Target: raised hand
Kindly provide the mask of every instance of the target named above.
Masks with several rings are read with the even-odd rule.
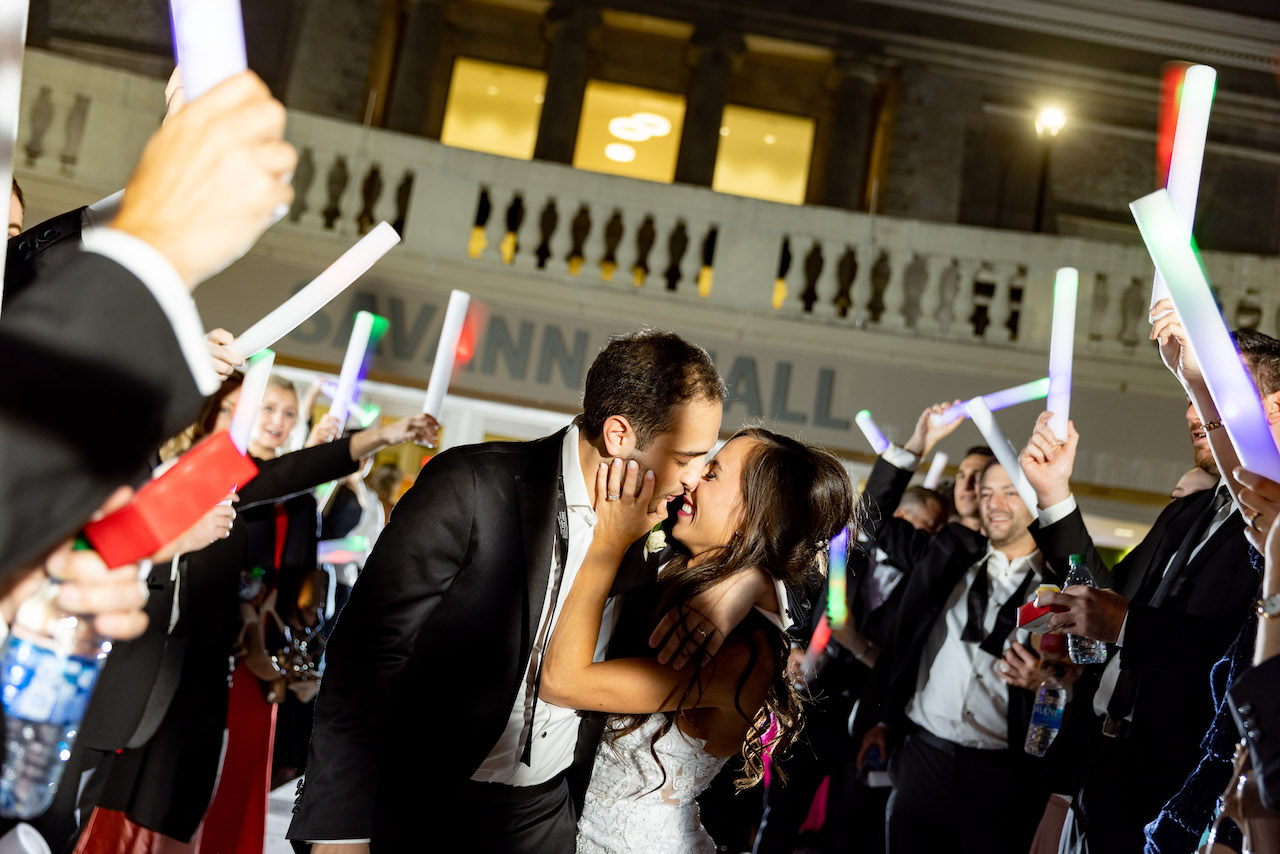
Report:
[[[1199,365],[1191,348],[1184,328],[1179,317],[1174,311],[1171,300],[1167,298],[1159,301],[1151,307],[1150,316],[1158,318],[1151,323],[1150,339],[1159,342],[1160,354],[1166,366],[1179,380],[1186,389],[1203,382]]]
[[[927,407],[918,419],[912,435],[902,448],[920,457],[927,456],[938,443],[957,429],[964,419],[958,418],[939,424],[935,422],[932,416],[941,415],[953,407],[960,405],[961,401],[957,399],[950,403],[943,402]]]
[[[233,492],[212,508],[196,523],[173,542],[163,548],[150,558],[154,564],[166,562],[176,555],[200,551],[218,540],[228,537],[237,514],[232,504],[240,499]]]
[[[1052,412],[1045,411],[1038,417],[1035,428],[1028,444],[1019,456],[1019,462],[1029,482],[1035,491],[1040,508],[1047,508],[1064,500],[1070,496],[1070,481],[1079,440],[1079,436],[1072,423],[1068,421],[1068,437],[1066,443],[1059,443],[1048,425]]]
[[[341,435],[342,426],[336,417],[330,414],[326,414],[318,421],[309,434],[304,447],[309,448],[319,445],[329,443]]]
[[[1274,524],[1280,515],[1280,484],[1237,466],[1231,474],[1243,488],[1238,493],[1236,499],[1246,523],[1245,534],[1254,548],[1271,560],[1271,556],[1267,549],[1272,548],[1273,530],[1280,527]],[[1280,551],[1275,555],[1280,559]]]
[[[433,448],[438,441],[439,433],[439,425],[435,418],[425,413],[419,413],[388,424],[382,427],[385,443],[390,446],[412,441],[424,443],[428,448]]]
[[[218,328],[208,332],[205,337],[215,372],[223,379],[229,378],[235,368],[245,364],[245,357],[230,347],[236,337],[224,329]]]

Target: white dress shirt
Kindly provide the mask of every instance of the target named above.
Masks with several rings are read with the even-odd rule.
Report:
[[[951,594],[941,619],[936,621],[926,642],[917,674],[916,690],[906,709],[906,715],[913,722],[938,737],[972,748],[1000,749],[1008,746],[1008,687],[995,671],[997,658],[979,648],[979,644],[960,640],[968,619],[967,594],[983,562],[987,565],[989,593],[983,628],[988,634],[993,630],[1000,608],[1016,592],[1028,573],[1042,577],[1042,561],[1039,552],[1010,561],[998,549],[988,546],[987,554],[967,570]],[[1027,644],[1030,633],[1016,629],[1003,643],[1006,650],[1015,639]]]
[[[552,602],[558,564],[557,555],[551,555],[551,570],[535,643],[505,729],[495,745],[473,775],[472,780],[518,786],[531,786],[549,781],[572,765],[580,718],[575,710],[559,707],[540,699],[533,710],[533,687],[544,650],[592,541],[597,518],[592,506],[579,458],[579,429],[573,424],[567,431],[562,444],[561,465],[568,515],[568,553],[558,599]],[[603,662],[616,620],[615,600],[611,597],[606,603],[600,633],[593,660]],[[521,764],[521,754],[530,732],[532,736],[530,765]]]

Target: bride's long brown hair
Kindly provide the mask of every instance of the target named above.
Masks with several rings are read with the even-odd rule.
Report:
[[[841,463],[829,452],[755,426],[741,430],[733,436],[755,440],[744,459],[741,477],[741,512],[739,528],[725,545],[721,545],[691,567],[688,554],[681,553],[667,566],[660,581],[660,597],[651,622],[729,576],[756,568],[793,588],[803,586],[820,591],[827,542],[853,521],[856,494]],[[726,640],[747,643],[751,656],[738,681],[734,708],[750,723],[742,749],[744,775],[735,783],[740,790],[754,785],[763,777],[764,735],[773,719],[779,728],[771,746],[775,755],[783,755],[794,742],[801,728],[801,700],[786,678],[785,669],[789,646],[784,635],[754,611]],[[763,706],[756,711],[741,708],[741,692],[759,660],[756,639],[764,638],[773,654],[771,682]],[[676,707],[650,741],[650,752],[661,767],[655,745],[680,716],[697,707],[705,681],[701,669],[716,666],[713,658],[693,665],[693,674]],[[610,732],[611,740],[636,730],[650,715],[631,715],[618,718]]]

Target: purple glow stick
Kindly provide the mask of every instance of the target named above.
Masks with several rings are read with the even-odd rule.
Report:
[[[356,315],[329,414],[337,418],[340,430],[345,428],[352,403],[359,394],[359,387],[367,372],[373,348],[389,324],[386,319],[366,311],[360,311]]]
[[[1063,267],[1058,270],[1054,289],[1053,320],[1049,365],[1049,385],[1047,407],[1053,414],[1047,424],[1059,442],[1066,442],[1069,416],[1073,355],[1079,274],[1074,267]]]
[[[991,412],[1022,403],[1044,398],[1048,395],[1050,386],[1048,377],[987,394],[981,398]],[[931,415],[930,420],[935,425],[941,425],[970,416],[965,402],[952,407],[940,415]]]
[[[171,18],[177,62],[181,70],[183,90],[188,101],[194,100],[227,78],[248,69],[240,0],[170,0]]]
[[[870,412],[864,409],[855,415],[855,421],[859,427],[877,455],[881,454],[888,448],[890,443],[872,419]]]

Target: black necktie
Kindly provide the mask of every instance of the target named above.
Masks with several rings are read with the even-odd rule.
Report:
[[[1185,569],[1193,552],[1201,543],[1217,515],[1231,498],[1224,484],[1215,493],[1212,499],[1197,516],[1189,528],[1187,534],[1161,576],[1158,563],[1151,567],[1135,599],[1139,603],[1159,607],[1165,600]],[[1107,705],[1107,716],[1115,727],[1133,713],[1140,673],[1136,670],[1122,668],[1119,672],[1113,693]]]
[[[989,580],[987,565],[990,559],[989,554],[979,566],[976,576],[967,594],[968,612],[967,621],[961,635],[961,640],[967,642],[980,643],[985,637],[984,625],[989,596],[988,586]]]

